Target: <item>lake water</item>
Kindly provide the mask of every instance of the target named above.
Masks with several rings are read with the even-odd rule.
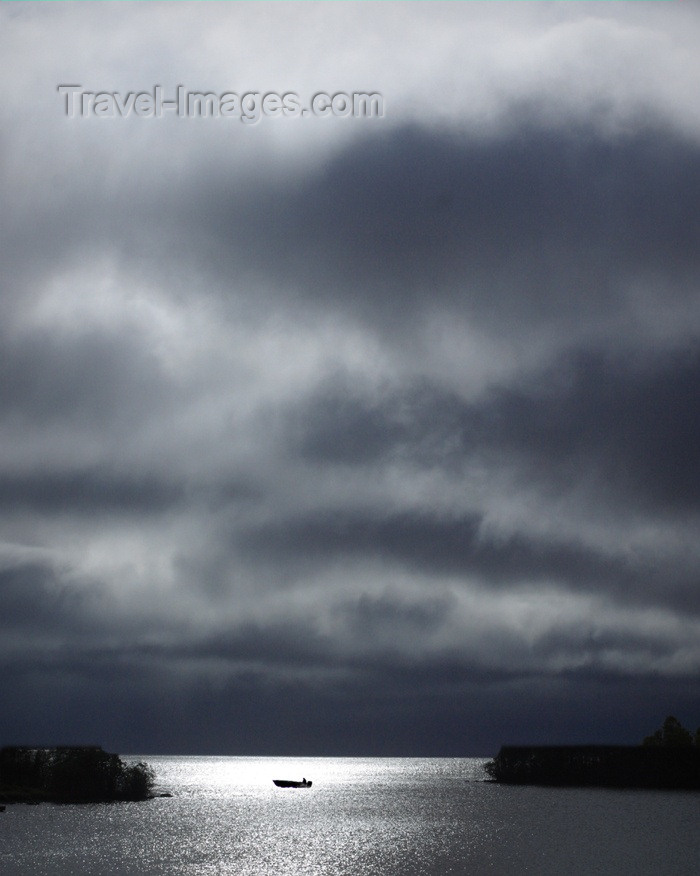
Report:
[[[332,876],[447,876],[451,874],[535,874],[539,875],[644,874],[700,874],[700,794],[691,792],[622,791],[501,786],[484,782],[483,759],[180,757],[144,757],[156,770],[158,787],[176,796],[142,803],[80,806],[13,805],[0,815],[0,873],[4,876],[157,876],[272,876]],[[286,790],[273,787],[272,778],[312,779],[312,789]]]

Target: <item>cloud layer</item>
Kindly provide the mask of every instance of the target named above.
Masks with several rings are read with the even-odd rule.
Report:
[[[444,4],[374,5],[142,4],[99,10],[81,5],[3,7],[1,45],[6,86],[1,147],[3,275],[0,281],[0,658],[3,668],[1,741],[98,741],[118,750],[236,753],[489,754],[503,741],[637,741],[671,711],[687,724],[697,720],[700,655],[700,542],[700,301],[698,294],[700,143],[695,46],[700,20],[691,4],[610,4]],[[264,120],[252,127],[210,119],[67,119],[55,87],[64,81],[113,91],[185,84],[207,90],[380,90],[388,108],[384,119]]]

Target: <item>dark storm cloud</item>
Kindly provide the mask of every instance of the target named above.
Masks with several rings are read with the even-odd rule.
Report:
[[[116,513],[133,514],[165,511],[182,503],[186,494],[186,486],[166,482],[149,476],[124,475],[120,476],[98,469],[92,471],[76,471],[61,473],[53,471],[20,475],[0,475],[0,515],[21,510],[29,510],[38,514],[69,513],[83,515],[91,515],[97,513]]]
[[[300,454],[312,461],[358,465],[398,459],[421,466],[443,466],[446,470],[459,471],[475,457],[494,466],[516,465],[524,479],[564,493],[580,480],[593,481],[601,491],[608,491],[619,503],[633,503],[661,514],[687,514],[700,510],[700,348],[697,344],[664,353],[649,351],[624,358],[614,351],[571,352],[541,372],[517,379],[510,385],[493,387],[472,403],[463,400],[457,395],[427,384],[388,393],[381,400],[364,398],[352,387],[336,382],[324,387],[292,418]]]
[[[3,346],[3,358],[0,364],[0,422],[20,419],[28,427],[49,427],[70,421],[78,429],[108,430],[116,424],[120,428],[127,428],[155,406],[161,407],[170,391],[158,362],[136,331],[117,327],[110,329],[80,326],[78,316],[78,327],[69,332],[41,327],[0,331],[0,342]]]
[[[696,697],[694,680],[622,675],[585,670],[575,673],[485,672],[483,667],[442,663],[431,668],[367,666],[365,672],[334,673],[332,680],[301,676],[274,677],[249,668],[218,679],[209,672],[190,668],[164,654],[162,664],[136,659],[88,659],[52,660],[15,668],[4,688],[15,708],[3,717],[4,740],[27,743],[27,727],[32,727],[31,741],[95,742],[139,753],[145,737],[154,751],[241,754],[336,755],[492,755],[500,742],[529,744],[542,743],[638,742],[652,718],[673,706],[679,714],[692,716]]]
[[[700,507],[700,399],[696,390],[700,376],[700,350],[696,342],[692,348],[659,356],[650,351],[638,364],[623,362],[616,354],[580,356],[548,375],[532,393],[525,390],[505,391],[495,401],[485,423],[497,446],[518,452],[533,461],[534,477],[546,479],[559,472],[559,489],[564,489],[564,476],[572,479],[589,477],[599,482],[623,503],[628,502],[662,515],[696,513]]]
[[[424,312],[437,305],[452,307],[506,331],[516,319],[538,320],[613,312],[623,305],[623,281],[669,275],[676,281],[663,293],[686,298],[695,294],[691,283],[700,233],[696,206],[700,199],[700,151],[695,143],[654,128],[615,136],[603,135],[593,127],[576,130],[543,130],[529,125],[481,138],[414,127],[363,138],[324,164],[310,177],[276,189],[274,198],[258,183],[253,198],[207,189],[207,209],[199,201],[193,218],[205,224],[205,235],[219,239],[224,263],[229,264],[225,251],[235,253],[237,270],[258,271],[324,306],[330,303],[385,323],[419,320]]]
[[[678,89],[669,82],[692,57],[695,15],[675,10],[672,26],[634,3],[582,15],[575,4],[539,4],[503,29],[500,12],[432,5],[405,16],[397,4],[355,12],[341,3],[318,43],[318,82],[306,78],[308,21],[300,5],[281,17],[220,9],[215,17],[143,6],[136,31],[132,11],[39,10],[39,4],[20,19],[0,10],[7,26],[0,34],[17,82],[2,109],[3,263],[0,309],[0,611],[3,709],[0,741],[96,741],[117,749],[232,753],[489,754],[502,742],[635,741],[667,714],[697,709],[698,556],[696,526],[700,506],[699,301],[700,165],[693,70]],[[148,88],[174,67],[187,86],[224,89],[235,75],[255,87],[329,87],[373,72],[391,110],[385,120],[265,120],[251,129],[212,119],[65,119],[54,88],[69,72],[88,88]],[[340,64],[326,49],[341,42],[355,48]]]
[[[471,403],[428,383],[369,398],[344,381],[331,381],[290,416],[294,449],[313,465],[338,466],[343,475],[401,464],[406,473],[441,470],[455,479],[477,462],[495,475],[507,469],[518,485],[539,491],[545,497],[574,495],[584,489],[599,507],[596,516],[612,515],[611,522],[641,516],[650,521],[692,521],[700,506],[700,355],[696,344],[680,350],[622,358],[617,352],[572,353],[538,374],[529,374],[507,386],[495,387]],[[489,533],[482,512],[444,515],[433,509],[400,511],[388,499],[383,507],[321,507],[318,512],[273,520],[241,531],[237,541],[247,556],[259,555],[283,568],[323,566],[341,558],[385,560],[421,574],[475,576],[486,586],[508,589],[553,581],[570,591],[608,594],[625,603],[665,606],[697,614],[699,609],[695,556],[611,551],[569,536]]]
[[[700,200],[700,149],[694,141],[652,124],[613,134],[601,132],[594,124],[538,128],[534,107],[498,131],[482,135],[415,125],[361,133],[332,155],[289,170],[250,165],[244,174],[222,175],[221,168],[204,160],[177,186],[157,175],[134,178],[101,208],[80,189],[65,194],[82,220],[73,226],[62,214],[60,197],[40,207],[48,216],[43,224],[29,226],[30,216],[13,220],[18,252],[30,238],[42,264],[56,228],[62,235],[61,254],[47,261],[47,271],[69,263],[88,248],[91,260],[108,253],[137,275],[160,281],[176,299],[184,281],[189,299],[207,298],[216,287],[224,299],[245,303],[254,319],[276,307],[293,313],[303,305],[359,320],[399,342],[420,336],[427,316],[458,316],[502,339],[527,346],[533,326],[559,326],[559,343],[565,345],[564,331],[644,314],[658,305],[693,305],[695,256],[700,242],[696,205]],[[37,269],[29,254],[10,271],[16,287],[21,287]]]
[[[245,667],[249,665],[273,672],[281,667],[298,668],[336,668],[339,664],[337,658],[333,653],[332,643],[317,630],[313,621],[307,622],[288,620],[284,622],[262,624],[250,622],[230,627],[223,632],[185,643],[174,643],[166,648],[165,657],[175,656],[185,660],[203,660],[214,659]],[[156,648],[154,657],[161,656]]]
[[[384,559],[412,571],[430,575],[476,576],[484,586],[512,592],[554,580],[563,589],[607,594],[627,603],[673,606],[696,614],[700,613],[700,596],[697,589],[697,573],[693,564],[683,562],[682,558],[655,563],[647,559],[613,557],[576,543],[539,539],[523,534],[503,539],[482,534],[478,516],[460,520],[439,518],[428,514],[378,516],[372,513],[330,513],[326,511],[310,518],[276,522],[256,528],[241,539],[246,555],[265,553],[265,558],[288,568],[296,562],[324,565],[345,558]]]
[[[677,647],[672,638],[657,631],[647,631],[645,635],[638,632],[629,632],[594,629],[591,624],[578,622],[552,631],[543,636],[533,647],[533,651],[537,656],[546,657],[584,658],[585,664],[583,669],[569,670],[569,674],[598,677],[602,675],[624,677],[626,673],[618,668],[614,670],[600,668],[599,658],[607,652],[616,651],[639,655],[650,662],[672,655]]]
[[[341,608],[341,612],[345,615],[354,634],[371,640],[388,627],[392,629],[401,626],[409,636],[420,636],[443,625],[454,602],[446,597],[426,597],[421,600],[410,600],[386,593],[376,596],[364,593],[356,601],[345,603]]]
[[[12,632],[21,634],[19,651],[26,657],[26,646],[21,640],[28,635],[47,635],[65,638],[91,630],[102,603],[99,591],[75,587],[49,563],[34,561],[14,564],[0,570],[0,626],[7,636]]]
[[[651,123],[613,134],[600,131],[594,123],[538,127],[536,107],[515,112],[502,130],[481,135],[415,125],[361,133],[335,154],[289,172],[252,165],[242,174],[226,175],[205,160],[177,186],[157,175],[136,177],[101,204],[89,191],[104,192],[104,183],[76,181],[76,188],[37,202],[44,220],[37,225],[35,215],[13,217],[7,273],[16,284],[45,264],[47,272],[87,251],[92,259],[109,252],[146,275],[167,277],[194,271],[214,279],[227,295],[265,297],[261,307],[307,301],[358,316],[391,331],[408,323],[414,330],[429,311],[446,307],[506,335],[535,322],[602,320],[630,306],[629,283],[651,283],[651,296],[680,301],[691,299],[700,228],[696,207],[700,197],[700,147],[690,139]],[[65,219],[66,202],[78,219]],[[205,295],[208,282],[199,282],[197,294]]]
[[[579,680],[556,687],[548,681],[513,682],[491,687],[470,686],[448,696],[437,695],[421,687],[408,692],[340,682],[319,692],[299,682],[269,685],[254,675],[230,678],[224,686],[209,684],[206,676],[174,686],[165,685],[162,675],[120,671],[87,684],[64,672],[52,676],[48,666],[43,675],[29,676],[35,695],[26,699],[27,675],[8,679],[6,693],[17,708],[7,719],[2,739],[9,743],[99,742],[106,747],[136,753],[355,756],[493,756],[502,742],[514,744],[635,743],[672,708],[692,724],[696,700],[692,682],[670,684],[666,679],[607,679],[600,681]],[[143,740],[147,739],[151,751],[143,751]]]

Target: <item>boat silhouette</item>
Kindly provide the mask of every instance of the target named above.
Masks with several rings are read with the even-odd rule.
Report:
[[[274,785],[283,788],[307,788],[311,787],[312,783],[304,778],[301,781],[277,779],[273,780]]]

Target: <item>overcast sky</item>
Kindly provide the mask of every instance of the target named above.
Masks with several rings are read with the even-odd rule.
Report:
[[[0,8],[0,186],[2,254],[0,289],[0,743],[97,742],[112,750],[140,753],[490,755],[506,742],[637,742],[671,713],[694,728],[700,723],[700,53],[700,4],[616,2],[3,4]],[[59,84],[97,93],[201,91],[296,93],[304,106],[317,93],[380,92],[383,118],[275,117],[244,125],[236,118],[68,117]]]

